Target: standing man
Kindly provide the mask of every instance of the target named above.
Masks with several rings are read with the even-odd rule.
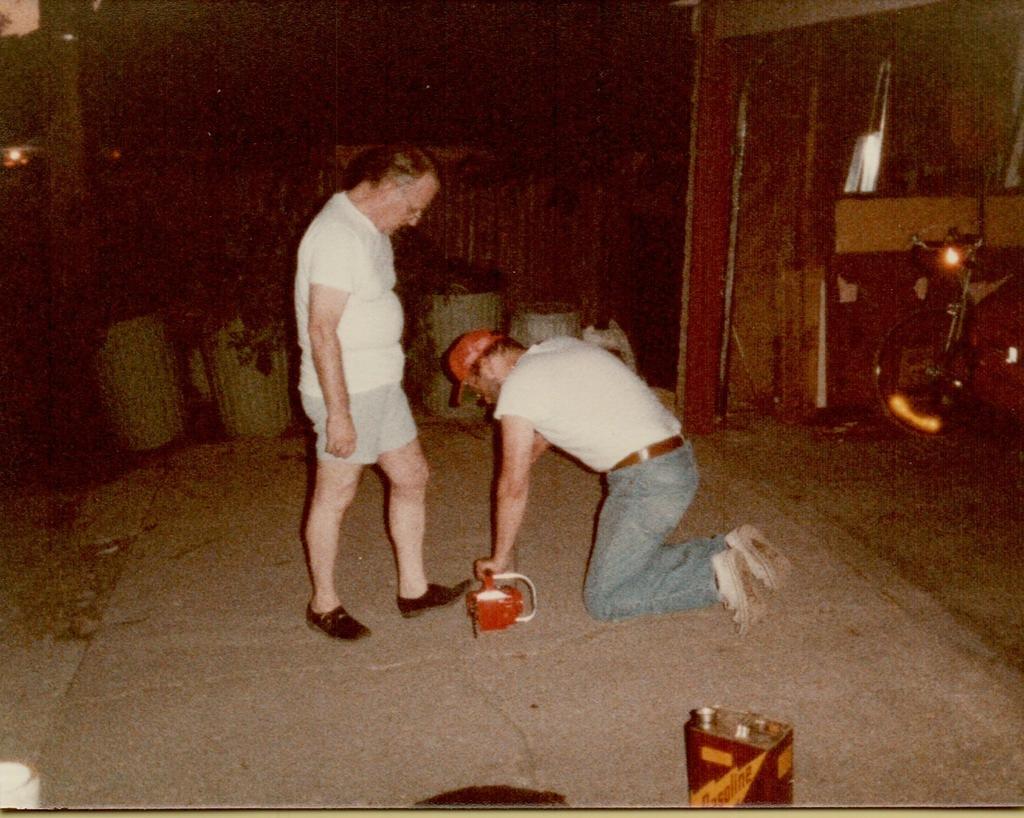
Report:
[[[390,235],[400,228],[417,224],[439,189],[438,175],[430,157],[419,149],[373,148],[354,158],[346,170],[347,189],[332,196],[308,227],[299,246],[295,294],[298,339],[302,354],[299,388],[304,409],[316,433],[317,466],[313,498],[304,530],[313,592],[305,614],[308,625],[335,638],[353,640],[370,634],[368,629],[345,611],[336,592],[334,574],[342,520],[355,495],[363,466],[379,463],[389,482],[388,519],[398,570],[397,607],[405,618],[457,601],[469,582],[451,588],[427,583],[422,555],[428,470],[409,405],[401,385],[404,367],[402,306],[394,291],[396,276]]]
[[[727,534],[680,543],[666,542],[697,493],[698,475],[691,444],[681,437],[681,424],[649,388],[612,353],[574,338],[554,337],[526,349],[516,341],[486,328],[462,335],[450,349],[446,361],[460,391],[467,385],[492,405],[501,430],[501,462],[497,487],[492,555],[475,561],[475,574],[508,571],[529,494],[531,465],[552,444],[606,477],[608,490],[598,521],[596,537],[585,582],[584,603],[594,618],[609,620],[699,608],[722,601],[733,612],[741,634],[764,614],[766,591],[780,586],[790,564],[753,526],[744,525]]]

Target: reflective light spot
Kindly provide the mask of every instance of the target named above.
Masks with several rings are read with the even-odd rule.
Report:
[[[916,412],[907,400],[902,394],[897,393],[888,398],[888,406],[894,415],[904,420],[916,428],[923,432],[934,434],[938,433],[942,427],[942,418],[932,415],[927,415]]]

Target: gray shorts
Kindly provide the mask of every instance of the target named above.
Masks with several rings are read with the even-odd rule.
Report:
[[[316,438],[317,460],[336,460],[356,464],[374,464],[381,454],[400,448],[413,441],[418,434],[407,398],[400,384],[396,383],[382,386],[367,392],[350,395],[350,411],[357,435],[356,450],[348,458],[339,458],[327,452],[325,431],[327,415],[326,406],[322,398],[300,393],[303,409],[312,422]]]

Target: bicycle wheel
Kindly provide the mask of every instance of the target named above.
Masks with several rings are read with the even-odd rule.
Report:
[[[886,335],[876,353],[874,371],[877,393],[887,417],[906,430],[925,435],[943,434],[961,425],[965,395],[965,385],[968,369],[968,358],[965,345],[960,341],[947,351],[945,347],[951,321],[950,313],[942,309],[916,311],[898,322]]]

